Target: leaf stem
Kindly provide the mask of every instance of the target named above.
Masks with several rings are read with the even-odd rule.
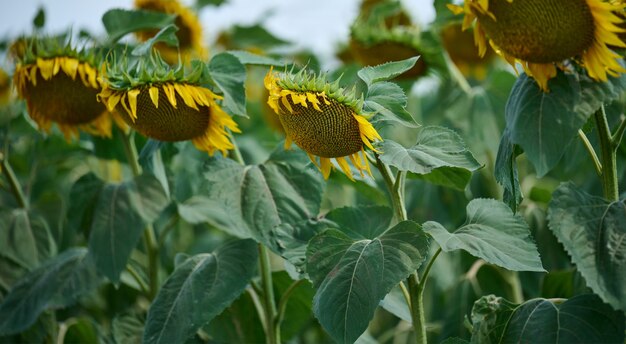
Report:
[[[28,209],[28,201],[24,194],[21,186],[8,160],[8,156],[0,152],[0,169],[7,179],[18,204],[21,208]]]
[[[269,253],[267,249],[263,244],[258,244],[261,276],[263,291],[263,301],[266,323],[266,344],[280,344],[280,333],[275,331],[276,327],[275,325],[277,318],[277,313],[274,295]]]
[[[158,283],[158,261],[159,249],[157,241],[155,237],[153,225],[151,223],[146,226],[144,233],[144,243],[148,260],[149,292],[147,295],[150,300],[153,300],[156,295],[159,286]],[[128,163],[134,176],[137,177],[141,175],[142,171],[140,164],[139,166],[137,149],[134,140],[134,131],[131,130],[127,133],[121,132],[122,140]]]
[[[389,192],[391,199],[392,205],[396,220],[396,222],[407,220],[407,215],[403,200],[402,195],[404,188],[404,178],[399,178],[400,180],[395,180],[392,176],[392,172],[388,165],[384,164],[380,159],[378,154],[375,154],[376,164],[377,168],[381,174]],[[402,176],[399,172],[398,176],[401,177]]]
[[[129,264],[130,265],[127,265],[126,269],[133,278],[138,284],[141,290],[145,295],[149,294],[149,287],[143,280],[140,276],[138,272]]]
[[[601,179],[605,198],[610,201],[617,201],[619,198],[616,158],[616,147],[612,139],[611,133],[603,104],[598,111],[594,114],[595,122],[600,141],[600,146],[602,165],[603,166],[602,170]]]
[[[594,163],[597,175],[600,176],[602,175],[602,166],[600,161],[594,149],[589,140],[585,134],[580,128],[578,131],[578,135],[588,152]]]
[[[294,281],[283,294],[280,299],[278,305],[278,312],[277,317],[275,323],[275,333],[280,337],[280,328],[285,314],[287,303],[292,294],[297,288],[299,286],[304,282],[304,279],[299,279],[301,280]],[[280,340],[277,341],[280,342]]]
[[[617,149],[621,143],[622,139],[623,139],[624,133],[626,130],[626,116],[622,115],[620,124],[614,134],[612,135],[611,140],[614,149]]]

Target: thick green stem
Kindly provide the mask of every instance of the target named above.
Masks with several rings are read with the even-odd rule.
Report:
[[[24,209],[28,208],[28,201],[24,194],[20,184],[8,160],[7,156],[0,152],[0,169],[5,176],[9,184],[19,206]]]
[[[420,292],[420,283],[416,272],[409,276],[408,280],[410,297],[411,297],[411,303],[410,308],[413,327],[415,334],[416,343],[421,344],[426,344],[427,342],[426,322],[425,317],[423,301],[423,290]]]
[[[152,224],[148,224],[144,231],[144,243],[148,260],[149,292],[147,296],[151,301],[155,297],[159,287],[158,280],[158,263],[159,247],[155,236],[154,229]],[[122,139],[128,163],[134,176],[137,177],[143,172],[140,165],[139,166],[137,149],[134,140],[134,132],[130,131],[128,134],[121,132]]]
[[[607,118],[604,109],[604,105],[594,114],[596,127],[598,132],[600,144],[600,154],[602,169],[601,179],[605,198],[610,201],[617,201],[619,198],[616,158],[616,147],[612,139],[611,131],[609,127]]]
[[[266,342],[269,344],[276,344],[280,343],[280,332],[276,332],[277,313],[274,295],[269,253],[267,249],[264,245],[260,244],[258,246],[259,252],[261,277],[263,292],[263,300],[266,323]]]

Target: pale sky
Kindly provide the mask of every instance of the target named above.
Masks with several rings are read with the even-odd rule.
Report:
[[[212,42],[218,32],[234,24],[251,24],[262,21],[268,30],[283,39],[297,43],[302,47],[309,48],[324,59],[331,57],[337,43],[347,40],[350,24],[356,15],[356,11],[360,0],[230,0],[220,7],[206,7],[201,11],[200,16],[207,41]],[[18,0],[0,0],[0,37],[13,37],[31,30],[32,20],[38,8],[43,5],[46,11],[46,31],[58,32],[72,26],[75,31],[84,28],[98,35],[104,32],[100,17],[109,9],[117,7],[122,8],[132,8],[132,0]],[[434,11],[431,0],[402,0],[404,5],[418,23],[424,25],[433,20]],[[193,1],[183,0],[187,5]]]

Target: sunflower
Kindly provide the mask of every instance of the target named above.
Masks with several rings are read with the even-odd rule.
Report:
[[[218,150],[225,154],[227,150],[234,148],[228,131],[240,132],[237,125],[228,114],[224,112],[217,102],[221,97],[207,88],[200,86],[202,82],[202,63],[197,63],[191,72],[185,74],[181,65],[174,71],[156,54],[142,63],[137,64],[134,68],[130,68],[125,60],[107,65],[107,87],[98,95],[98,99],[111,111],[115,110],[126,123],[143,135],[162,141],[170,142],[191,140],[197,148],[212,155]]]
[[[203,36],[202,27],[196,14],[190,9],[182,5],[176,0],[135,0],[135,7],[139,9],[159,12],[176,15],[175,24],[179,29],[176,34],[179,44],[180,53],[185,61],[190,58],[197,58],[204,59],[208,57],[208,51],[203,42]],[[178,61],[179,51],[175,48],[163,43],[157,43],[155,46],[167,62],[173,64]],[[153,30],[151,31],[141,31],[136,33],[139,40],[145,41],[153,37],[157,32]]]
[[[616,24],[622,21],[615,13],[622,10],[626,5],[595,0],[465,0],[463,6],[447,5],[456,14],[465,13],[463,28],[467,30],[475,20],[474,37],[481,55],[485,54],[487,37],[495,51],[502,55],[509,63],[515,67],[516,62],[520,63],[527,74],[533,77],[544,91],[548,92],[548,80],[555,76],[557,66],[562,66],[564,60],[571,59],[578,62],[585,68],[592,79],[606,82],[608,75],[614,76],[626,71],[618,62],[619,56],[607,46],[626,47],[617,34],[623,31]]]
[[[312,162],[320,169],[325,179],[329,177],[333,158],[348,177],[353,180],[352,172],[346,160],[347,157],[361,174],[366,171],[371,175],[365,147],[375,151],[371,141],[383,140],[362,112],[362,102],[357,100],[353,92],[347,92],[336,83],[327,83],[325,77],[308,73],[303,70],[298,73],[278,73],[270,69],[264,80],[265,87],[269,90],[268,104],[278,116],[286,132],[285,147],[289,147],[293,141],[307,153]],[[319,163],[315,158],[319,156]]]
[[[487,71],[487,66],[493,59],[495,55],[492,49],[488,47],[486,53],[481,57],[478,50],[472,42],[473,32],[470,30],[462,30],[462,25],[454,23],[446,26],[442,29],[441,34],[442,43],[450,58],[460,71],[467,77],[472,77],[478,80],[484,79]]]
[[[99,54],[85,50],[77,51],[68,45],[60,45],[58,38],[48,39],[35,39],[25,50],[23,56],[17,56],[18,60],[13,78],[17,91],[18,97],[26,100],[29,115],[43,131],[49,132],[52,123],[56,123],[68,141],[72,136],[78,137],[79,129],[93,135],[111,137],[111,118],[105,107],[97,101],[96,96],[101,90],[103,86],[98,68],[99,63],[98,58]]]
[[[350,34],[350,48],[355,59],[363,65],[378,65],[386,62],[404,60],[419,55],[423,55],[420,46],[420,32],[419,27],[405,23],[408,17],[403,16],[404,12],[398,1],[388,1],[373,1],[355,21],[351,27]],[[413,78],[423,75],[426,70],[426,64],[423,59],[419,59],[413,68],[402,74],[399,78]],[[369,2],[364,2],[364,6]]]
[[[9,77],[4,70],[0,68],[0,106],[5,105],[7,104],[10,98],[11,92],[11,81]]]

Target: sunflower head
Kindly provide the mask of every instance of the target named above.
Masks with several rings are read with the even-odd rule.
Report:
[[[57,36],[52,38],[34,38],[25,45],[22,55],[16,56],[18,60],[13,78],[17,91],[18,97],[26,101],[29,115],[43,131],[49,131],[52,123],[56,123],[67,139],[73,136],[78,136],[79,129],[98,136],[111,136],[111,119],[105,107],[96,100],[96,96],[101,90],[103,86],[99,71],[100,59],[101,54],[89,49],[78,50],[63,42]]]
[[[556,75],[556,69],[564,60],[571,59],[580,63],[587,71],[591,78],[601,81],[607,81],[607,75],[615,75],[626,71],[617,61],[620,56],[611,50],[608,46],[626,47],[617,34],[622,31],[616,24],[621,21],[615,13],[623,9],[625,5],[597,0],[465,0],[464,6],[449,5],[452,11],[458,14],[465,13],[464,28],[468,28],[475,22],[474,37],[481,54],[485,54],[487,37],[496,51],[514,66],[516,62],[520,63],[528,74],[533,76],[543,90],[548,91],[547,81]]]
[[[278,116],[285,130],[287,148],[293,142],[306,152],[314,163],[322,171],[324,178],[328,178],[331,168],[331,158],[335,160],[346,175],[352,179],[352,172],[346,160],[347,157],[361,174],[365,171],[370,172],[365,149],[367,147],[373,150],[372,141],[382,139],[362,111],[362,100],[356,99],[354,90],[347,92],[338,86],[338,82],[328,83],[324,76],[314,75],[303,70],[297,73],[285,72],[281,73],[270,70],[265,78],[264,83],[269,92],[268,104]],[[319,162],[314,158],[319,156]]]
[[[0,106],[6,105],[10,99],[11,91],[11,80],[4,70],[0,68]]]
[[[403,60],[418,55],[423,55],[420,48],[420,29],[416,26],[403,24],[397,15],[404,13],[398,1],[380,1],[367,12],[359,16],[351,27],[350,38],[350,45],[354,58],[363,65],[378,65],[386,62]],[[400,78],[413,78],[423,75],[427,69],[424,59],[419,59],[413,68],[400,76]],[[393,19],[390,23],[389,18]]]
[[[442,43],[449,55],[452,61],[466,77],[472,77],[481,81],[486,75],[486,67],[495,56],[493,50],[489,47],[484,55],[480,56],[478,48],[473,43],[473,34],[472,30],[462,30],[462,24],[455,23],[446,26],[442,29],[441,34]]]
[[[139,9],[159,12],[176,15],[175,24],[179,29],[176,34],[179,44],[180,53],[185,61],[190,58],[197,58],[204,59],[208,57],[208,51],[203,42],[203,38],[202,27],[196,14],[190,9],[184,6],[177,0],[135,0],[135,7]],[[160,52],[163,58],[169,63],[176,63],[178,60],[179,50],[163,43],[157,43],[155,46]],[[156,30],[138,31],[137,36],[139,40],[145,41],[153,37],[157,32]]]
[[[225,155],[227,150],[234,148],[228,131],[239,132],[237,125],[228,114],[224,112],[217,102],[221,97],[201,85],[205,80],[203,65],[197,61],[192,61],[192,70],[187,71],[181,66],[173,69],[162,60],[158,54],[153,54],[149,58],[130,62],[124,58],[108,64],[106,72],[107,86],[97,97],[111,111],[116,111],[126,123],[143,135],[162,141],[178,141],[191,140],[198,149],[213,154],[217,149]]]

